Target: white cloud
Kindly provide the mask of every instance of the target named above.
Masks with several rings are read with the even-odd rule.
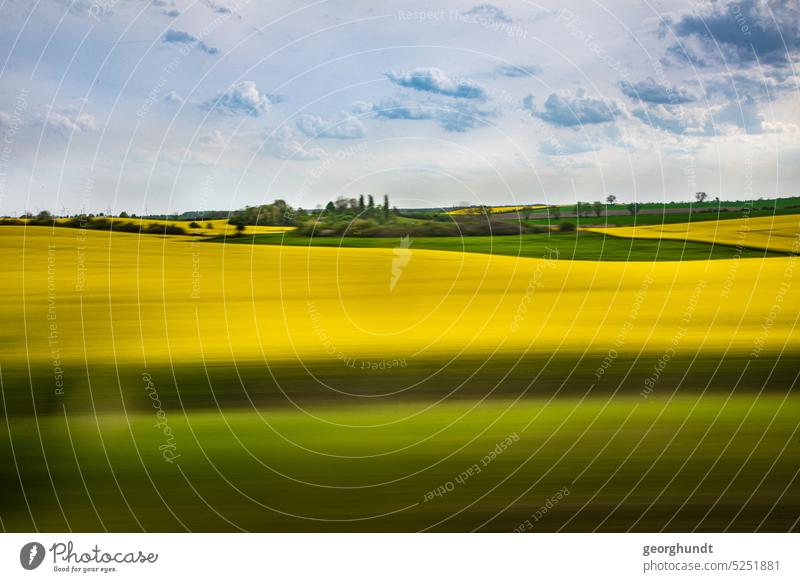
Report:
[[[311,140],[294,127],[284,125],[270,132],[265,132],[264,137],[263,149],[273,156],[280,159],[305,161],[316,160],[326,157],[327,154],[324,149],[317,147],[312,147],[308,145]]]
[[[253,116],[258,116],[268,111],[271,107],[272,103],[268,95],[260,91],[254,82],[246,80],[234,85],[226,91],[219,94],[214,98],[205,102],[204,106],[208,109],[230,115],[245,114]]]
[[[93,115],[81,110],[81,106],[73,104],[68,106],[60,106],[54,107],[39,117],[40,122],[45,125],[48,129],[57,133],[67,138],[73,135],[81,134],[90,131],[97,131],[98,127],[96,119]],[[81,105],[86,105],[82,101]]]
[[[486,99],[486,90],[478,83],[470,79],[457,79],[449,77],[440,69],[433,67],[426,68],[419,68],[406,72],[398,72],[393,70],[386,73],[386,77],[395,84],[419,91],[434,93],[452,97],[471,99]]]
[[[361,121],[357,118],[351,115],[345,114],[337,118],[329,119],[325,119],[312,115],[306,114],[300,116],[296,123],[296,127],[308,137],[317,138],[348,139],[356,139],[363,138],[365,134],[365,130]]]
[[[171,91],[164,96],[164,101],[171,104],[176,104],[178,105],[184,103],[184,98],[179,95],[176,91]]]

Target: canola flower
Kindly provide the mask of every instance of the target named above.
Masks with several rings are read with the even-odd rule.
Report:
[[[615,228],[588,228],[584,230],[620,237],[634,238],[684,240],[731,245],[752,248],[760,248],[778,251],[800,252],[800,215],[779,215],[773,216],[697,222],[656,225],[645,225]]]
[[[532,210],[538,210],[547,208],[547,205],[519,205],[515,206],[502,206],[492,207],[489,209],[491,213],[498,213],[513,212],[525,209]],[[447,214],[454,215],[462,215],[475,213],[478,209],[474,208],[460,208],[448,212]]]
[[[4,322],[0,337],[6,362],[67,362],[76,365],[89,361],[168,362],[323,359],[339,357],[398,358],[459,353],[589,351],[605,353],[611,345],[620,352],[685,353],[730,349],[748,352],[798,348],[800,335],[793,322],[800,307],[800,293],[781,293],[800,279],[795,257],[683,262],[600,262],[542,259],[410,249],[409,260],[392,288],[393,249],[318,248],[196,243],[187,237],[164,237],[97,231],[77,233],[74,229],[7,227],[0,229],[0,245],[7,264],[5,283],[0,291],[0,314]],[[632,304],[639,305],[635,322],[628,315]],[[643,296],[642,281],[650,281]],[[779,302],[780,316],[773,316]]]

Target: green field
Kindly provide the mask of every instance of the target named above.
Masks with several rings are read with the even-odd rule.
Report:
[[[8,451],[8,433],[12,433],[16,465],[3,458],[3,526],[10,531],[144,531],[352,531],[511,531],[533,515],[556,492],[566,486],[570,494],[533,526],[535,531],[784,531],[796,527],[800,501],[792,485],[796,477],[797,417],[800,401],[792,395],[686,395],[671,398],[559,399],[554,401],[506,400],[450,402],[427,411],[421,404],[387,407],[374,405],[366,418],[360,408],[311,409],[330,425],[291,411],[213,411],[168,417],[180,463],[165,463],[158,449],[166,440],[153,425],[154,414],[80,416],[64,415],[14,420],[2,427],[3,451]],[[485,460],[496,445],[513,434],[520,438],[495,457]],[[482,472],[455,482],[455,478],[477,463]],[[439,496],[428,493],[442,486],[446,492]],[[16,485],[21,479],[25,486],[24,497]],[[413,419],[394,425],[402,415]]]
[[[565,485],[571,494],[534,526],[536,531],[722,531],[784,531],[795,527],[800,501],[796,487],[799,399],[793,392],[798,370],[792,359],[769,353],[752,362],[746,355],[675,359],[651,394],[642,396],[643,382],[651,374],[658,355],[626,355],[615,360],[599,380],[595,374],[603,359],[598,355],[563,354],[554,358],[498,356],[484,362],[463,357],[442,368],[442,362],[427,358],[381,376],[325,362],[305,362],[308,373],[289,363],[268,368],[263,364],[157,367],[146,371],[156,384],[163,420],[143,390],[141,368],[92,365],[91,384],[76,381],[66,387],[66,399],[36,394],[37,411],[31,414],[24,369],[6,369],[3,395],[8,419],[0,429],[0,472],[4,486],[0,515],[6,530],[217,531],[418,531],[512,531]],[[425,497],[477,463],[482,470],[441,496]],[[513,433],[520,439],[483,466],[481,461],[498,443]],[[165,462],[160,448],[173,444],[176,463]],[[311,373],[327,385],[350,395],[324,389],[309,379]],[[42,389],[48,380],[40,373],[30,383]],[[162,422],[172,431],[167,439],[158,423]]]
[[[531,226],[555,225],[563,221],[573,222],[578,226],[625,226],[670,224],[734,219],[747,217],[754,218],[758,217],[794,214],[799,214],[797,207],[772,210],[759,210],[743,211],[731,210],[718,212],[715,208],[698,210],[691,212],[664,212],[665,208],[661,208],[662,212],[658,213],[622,214],[607,215],[603,214],[599,217],[593,213],[583,216],[562,218],[558,220],[547,218],[533,218],[522,222]]]
[[[556,256],[553,249],[557,249],[558,258],[574,260],[631,261],[660,261],[730,259],[739,254],[740,258],[747,258],[782,255],[766,251],[748,249],[738,250],[733,246],[717,245],[687,241],[628,239],[580,231],[572,233],[549,233],[499,236],[441,237],[414,237],[411,248],[420,249],[482,253],[537,258]],[[397,248],[399,238],[359,237],[308,237],[292,233],[280,234],[259,234],[210,239],[209,242],[222,242],[238,244],[254,244],[323,247],[364,248]]]
[[[719,201],[713,200],[707,200],[703,202],[640,202],[640,209],[645,210],[685,209],[687,213],[693,210],[715,210],[719,208],[749,207],[754,211],[766,211],[771,213],[788,209],[795,214],[800,206],[800,196],[750,200],[737,200],[733,201],[723,200]],[[602,204],[610,210],[627,211],[627,204],[618,202],[614,204]],[[563,212],[574,212],[576,208],[575,204],[557,206]],[[587,202],[590,204],[594,201],[587,201]]]

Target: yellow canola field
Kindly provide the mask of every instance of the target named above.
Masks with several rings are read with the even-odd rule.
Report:
[[[548,208],[544,205],[519,205],[515,206],[505,206],[491,207],[490,210],[493,213],[513,212],[524,209],[534,210]],[[470,214],[478,210],[474,208],[460,208],[446,213],[452,215]]]
[[[211,236],[219,236],[224,234],[229,236],[235,234],[236,230],[234,225],[228,224],[228,219],[216,219],[208,221],[200,220],[195,221],[202,227],[199,229],[193,229],[189,228],[190,221],[186,222],[184,221],[173,223],[184,228],[189,233],[199,233]],[[271,234],[291,231],[297,227],[291,226],[278,226],[256,225],[246,227],[245,234]],[[210,224],[211,228],[207,228]]]
[[[628,238],[667,239],[706,242],[753,248],[763,248],[778,251],[800,252],[800,215],[779,215],[774,216],[707,221],[659,225],[648,225],[614,228],[589,228],[585,230]]]
[[[122,218],[112,217],[113,221],[121,223],[131,223],[144,226],[151,224],[165,225],[164,224],[177,226],[183,228],[187,234],[200,234],[208,236],[213,236],[232,235],[236,233],[235,226],[228,223],[228,219],[201,220],[195,221],[201,228],[190,228],[191,221],[163,220],[139,218]],[[291,231],[297,227],[291,226],[278,226],[256,225],[246,227],[245,234],[271,234]],[[64,222],[70,219],[58,219],[57,222]]]
[[[131,363],[229,361],[367,357],[388,359],[451,355],[462,350],[475,353],[572,350],[606,354],[608,350],[661,353],[670,347],[685,355],[703,351],[797,349],[800,337],[794,322],[800,306],[800,271],[794,257],[761,259],[646,263],[563,261],[406,249],[353,249],[231,245],[135,234],[8,226],[0,229],[0,246],[5,260],[4,283],[0,291],[0,365],[59,361],[80,366],[93,361]]]

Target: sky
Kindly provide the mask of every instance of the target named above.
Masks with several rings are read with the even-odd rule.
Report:
[[[388,195],[397,207],[444,207],[461,204],[565,203],[602,200],[612,193],[621,201],[687,201],[699,190],[724,200],[800,195],[800,93],[797,68],[800,51],[800,8],[797,0],[685,1],[475,2],[259,1],[0,0],[0,213],[15,215],[25,211],[162,213],[209,209],[230,210],[283,198],[296,207],[313,208],[339,196]]]

